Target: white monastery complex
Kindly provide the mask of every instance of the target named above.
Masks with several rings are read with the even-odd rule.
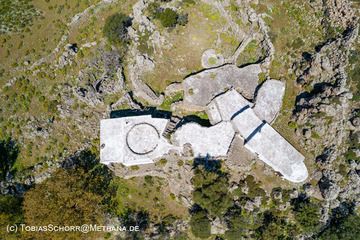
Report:
[[[193,158],[204,157],[209,157],[221,159],[226,159],[230,147],[236,134],[243,139],[243,147],[256,154],[258,158],[278,172],[286,179],[292,182],[303,182],[308,176],[308,172],[304,162],[304,156],[268,124],[274,120],[280,110],[285,89],[285,84],[277,80],[266,80],[257,91],[256,97],[254,97],[256,87],[257,75],[260,70],[256,65],[238,70],[236,66],[225,65],[216,69],[206,70],[196,75],[188,77],[182,84],[184,95],[183,104],[203,109],[208,115],[211,126],[206,128],[195,122],[185,122],[171,123],[171,119],[153,117],[152,115],[130,116],[102,120],[100,125],[101,162],[105,164],[118,163],[128,166],[154,163],[154,160],[158,159],[172,151],[182,154],[185,147],[191,147]],[[222,79],[225,79],[227,89],[220,89]],[[167,130],[170,125],[175,125],[173,130],[170,134]],[[214,85],[206,84],[205,79],[216,82]],[[248,84],[245,88],[239,91],[240,86]],[[246,99],[255,99],[252,103]],[[234,76],[242,81],[235,81]],[[250,83],[246,82],[250,79]]]

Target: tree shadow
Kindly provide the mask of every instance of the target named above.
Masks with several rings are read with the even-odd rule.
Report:
[[[16,173],[16,169],[12,169],[16,161],[19,154],[19,148],[16,142],[10,138],[5,140],[0,140],[0,179],[1,181],[6,180],[6,178],[9,174],[13,175]]]
[[[209,155],[204,158],[195,158],[193,162],[193,169],[203,166],[205,170],[209,172],[213,172],[217,173],[221,172],[221,161],[212,157]]]
[[[110,114],[110,118],[114,118],[131,117],[137,116],[150,115],[154,118],[161,118],[170,119],[172,115],[172,113],[168,111],[159,110],[154,107],[148,107],[150,108],[140,109],[128,109],[112,111]]]

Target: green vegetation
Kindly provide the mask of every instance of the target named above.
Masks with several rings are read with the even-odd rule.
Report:
[[[115,14],[110,16],[106,19],[105,24],[103,30],[104,35],[108,40],[110,43],[115,45],[119,47],[120,49],[125,50],[126,46],[129,42],[129,38],[127,30],[128,27],[131,26],[131,18],[121,13],[117,13]]]
[[[306,232],[311,232],[316,231],[319,225],[320,215],[320,208],[318,204],[308,201],[303,201],[297,204],[296,204],[294,208],[295,216],[296,221],[298,222],[302,229]]]
[[[295,237],[298,233],[296,226],[292,222],[288,221],[287,217],[282,215],[275,211],[266,211],[264,214],[264,220],[263,224],[257,231],[260,237],[260,239],[268,240],[277,239],[295,239]]]
[[[209,118],[206,112],[205,111],[201,111],[199,112],[195,112],[194,115],[202,119],[206,120],[210,119]]]
[[[257,197],[262,197],[263,203],[264,203],[266,197],[266,193],[265,192],[261,187],[259,183],[255,181],[254,177],[250,175],[248,175],[245,179],[240,181],[238,185],[240,187],[236,189],[233,194],[239,197],[239,202],[245,203],[246,201],[250,199],[253,200]],[[240,189],[244,188],[244,187],[248,188],[248,190],[246,194]]]
[[[205,3],[200,5],[200,12],[207,18],[212,21],[220,21],[221,19],[221,14],[209,4]]]
[[[138,49],[141,53],[148,54],[150,57],[153,54],[154,50],[149,40],[150,36],[150,32],[146,30],[144,33],[140,34],[139,39],[139,44]]]
[[[355,150],[360,148],[360,144],[358,140],[358,137],[359,133],[357,132],[351,132],[348,141],[348,149],[346,153],[345,154],[345,159],[348,160],[353,160],[357,162],[360,162],[360,157],[357,156],[355,152]]]
[[[156,18],[160,20],[161,24],[165,27],[175,27],[177,22],[178,14],[173,10],[169,8],[167,8],[162,11],[160,11],[156,14]]]
[[[259,41],[253,40],[249,42],[249,43],[245,48],[236,61],[236,63],[239,67],[240,66],[248,64],[255,63],[261,59],[264,55],[264,53],[262,53],[262,48],[258,46],[261,43],[257,42]]]
[[[238,207],[233,207],[235,208],[230,209],[228,213],[227,214],[227,220],[229,228],[229,230],[225,232],[225,238],[229,240],[236,240],[240,238],[245,238],[249,235],[254,235],[248,233],[253,232],[257,229],[262,226],[263,222],[263,218],[262,214],[258,213],[252,213]],[[250,236],[253,237],[255,236]]]
[[[150,14],[151,18],[155,19],[160,21],[161,25],[166,28],[173,28],[177,25],[185,26],[188,22],[188,15],[186,14],[180,14],[178,13],[174,10],[170,8],[162,8],[159,3],[155,2],[149,5],[148,10]]]
[[[355,50],[354,50],[350,52],[349,62],[350,66],[348,70],[348,76],[350,80],[351,87],[352,93],[353,91],[353,96],[352,100],[355,102],[360,100],[360,67],[358,63],[360,62],[360,44],[357,44]]]
[[[202,238],[206,238],[210,236],[210,227],[209,218],[217,216],[221,218],[232,204],[232,200],[228,190],[228,179],[226,174],[221,171],[221,163],[217,161],[209,162],[200,160],[195,162],[194,177],[191,179],[194,186],[193,199],[196,209],[192,214],[190,224],[192,233],[196,236]]]
[[[167,161],[166,159],[160,159],[159,162],[160,165],[162,166],[166,165]]]
[[[110,208],[110,200],[112,192],[109,186],[112,176],[106,167],[97,163],[96,157],[89,152],[85,151],[74,158],[75,167],[65,170],[59,170],[48,179],[37,185],[26,193],[24,197],[24,212],[25,222],[29,225],[43,226],[51,223],[55,225],[80,225],[89,223],[98,224],[104,224],[104,212]],[[63,232],[56,234],[49,232],[25,232],[27,237],[60,239],[69,238],[80,238],[81,232]],[[97,235],[100,233],[90,233],[90,236]]]
[[[0,0],[0,34],[2,33],[15,32],[20,31],[31,26],[35,16],[39,16],[40,12],[32,5],[32,0]]]
[[[331,224],[325,231],[320,234],[319,239],[324,240],[352,240],[357,239],[360,235],[360,216],[359,216],[355,214],[350,214],[349,216],[339,219],[338,219]]]
[[[184,93],[185,92],[181,91],[169,96],[166,96],[163,102],[159,107],[161,109],[170,111],[171,109],[171,105],[176,102],[181,101],[184,97]]]
[[[208,167],[203,165],[198,165],[195,170],[194,175],[192,182],[194,186],[193,198],[194,202],[202,208],[207,210],[211,216],[222,216],[226,211],[232,204],[230,196],[228,192],[228,179],[225,173],[218,169],[208,169]]]
[[[190,6],[195,4],[196,3],[195,0],[182,0],[182,3],[186,6]]]
[[[190,222],[191,230],[194,235],[195,236],[201,238],[206,238],[210,237],[210,222],[207,216],[207,215],[206,211],[202,210],[200,210],[191,215],[192,216]]]
[[[131,170],[136,171],[140,169],[141,168],[137,165],[134,165],[130,167]]]
[[[129,210],[138,212],[146,209],[149,215],[149,219],[156,222],[157,221],[164,218],[169,215],[173,215],[177,218],[183,218],[186,214],[186,209],[182,206],[168,194],[168,187],[164,180],[157,177],[146,176],[144,177],[135,178],[127,180],[117,177],[113,179],[111,185],[115,190],[115,194],[112,199],[115,214],[119,216],[125,216]]]
[[[20,198],[8,195],[0,195],[0,229],[2,229],[0,232],[0,238],[3,239],[19,239],[19,237],[20,233],[12,233],[11,236],[6,234],[6,229],[8,225],[13,225],[23,223],[23,222],[22,199]]]
[[[238,183],[235,190],[231,193],[228,192],[229,186],[227,175],[221,168],[221,163],[213,160],[211,162],[207,161],[195,160],[194,167],[194,176],[192,180],[194,187],[193,197],[194,205],[192,208],[190,225],[192,233],[197,237],[202,238],[209,238],[209,222],[217,217],[226,224],[228,229],[222,237],[229,240],[235,240],[244,238],[257,239],[293,239],[300,234],[319,231],[320,207],[313,198],[303,198],[302,194],[298,198],[290,199],[291,190],[279,188],[273,188],[270,199],[262,187],[260,182],[256,181],[253,176],[249,175]],[[278,206],[287,202],[291,202],[291,206],[284,210],[280,211]],[[249,203],[254,203],[259,202],[249,208]],[[292,219],[288,216],[294,216]]]

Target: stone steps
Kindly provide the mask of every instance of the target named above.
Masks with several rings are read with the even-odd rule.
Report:
[[[181,122],[182,118],[177,116],[171,116],[170,120],[169,120],[163,133],[162,136],[168,139],[170,139],[171,134],[174,132],[178,124]]]

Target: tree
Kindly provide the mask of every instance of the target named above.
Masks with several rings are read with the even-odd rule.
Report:
[[[36,186],[25,194],[24,203],[25,222],[28,224],[41,226],[51,224],[65,226],[65,225],[72,226],[80,226],[83,224],[101,224],[104,218],[103,213],[103,208],[101,204],[102,199],[99,195],[89,192],[83,190],[82,182],[83,174],[78,171],[75,173],[70,173],[60,170],[54,176],[42,183]],[[59,235],[45,232],[41,234],[34,232],[35,236],[33,237],[45,237],[45,235],[50,234],[52,238],[54,237],[59,239],[73,237],[79,237],[80,232],[63,232]]]
[[[209,219],[207,218],[207,214],[205,210],[200,210],[191,215],[190,225],[192,233],[197,237],[202,238],[208,238],[211,234],[210,230],[211,228]]]
[[[21,206],[22,202],[22,200],[23,199],[12,196],[6,195],[0,195],[0,228],[4,231],[0,231],[0,239],[12,239],[9,234],[11,234],[11,233],[7,234],[5,230],[8,224],[9,225],[19,224],[23,222],[23,215]],[[20,233],[12,233],[13,235],[14,239],[19,239],[18,234]]]
[[[232,204],[232,200],[228,192],[229,185],[227,176],[219,170],[209,171],[204,165],[200,165],[196,167],[192,181],[195,189],[193,193],[193,198],[194,202],[203,208],[207,210],[212,215],[218,216],[222,216],[226,211]]]
[[[287,218],[283,216],[277,216],[279,215],[269,211],[264,212],[264,218],[262,226],[257,229],[256,231],[258,235],[257,239],[269,240],[284,239],[295,239],[295,237],[298,233],[298,230],[296,226],[290,222],[289,222]]]
[[[308,200],[309,201],[302,201],[296,204],[294,208],[295,219],[300,225],[304,232],[311,232],[315,230],[319,225],[320,213],[320,209],[318,205]]]
[[[229,230],[225,232],[225,238],[229,240],[236,240],[240,238],[241,237],[246,237],[250,235],[251,235],[251,233],[262,225],[262,214],[257,212],[249,212],[245,210],[238,207],[232,207],[227,213],[225,217]]]
[[[158,12],[156,15],[156,18],[159,19],[162,25],[162,26],[167,27],[175,27],[177,23],[178,15],[175,11],[169,8],[167,8],[163,10]]]
[[[149,215],[146,211],[136,211],[131,209],[127,209],[126,212],[121,219],[122,223],[123,226],[127,227],[127,229],[132,226],[138,226],[140,231],[138,233],[137,231],[129,232],[126,234],[132,239],[142,239],[141,237],[146,229],[148,228],[150,220]]]
[[[121,13],[117,13],[115,14],[110,16],[106,19],[105,24],[103,30],[104,35],[108,40],[112,44],[116,45],[122,49],[125,49],[127,44],[129,43],[129,37],[127,28],[131,26],[131,18]]]
[[[96,224],[101,225],[104,221],[104,213],[110,202],[110,197],[111,191],[108,186],[111,180],[111,176],[104,165],[99,165],[95,156],[88,151],[84,151],[79,154],[71,158],[71,161],[63,163],[63,168],[54,173],[50,178],[37,185],[25,194],[23,206],[25,221],[28,224],[42,226],[52,224],[62,226],[80,226],[83,224]],[[28,232],[30,238],[35,238],[50,239],[76,239],[81,238],[81,232],[61,232],[57,233],[45,232]],[[100,233],[93,232],[86,235],[90,238]]]
[[[360,216],[359,216],[355,214],[352,214],[346,217],[335,221],[321,234],[319,238],[322,240],[352,240],[359,239],[360,233]]]

